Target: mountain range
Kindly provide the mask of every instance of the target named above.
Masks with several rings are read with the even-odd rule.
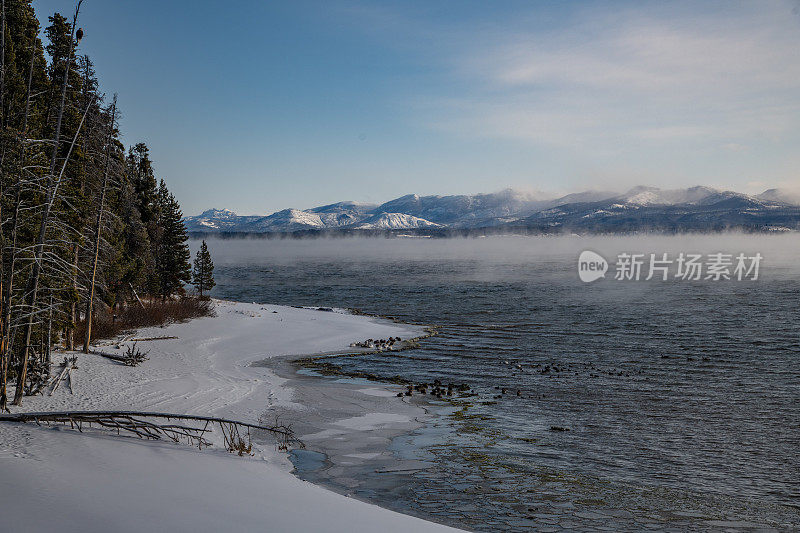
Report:
[[[664,189],[640,186],[621,194],[595,190],[555,197],[509,189],[489,194],[438,196],[406,195],[379,205],[346,201],[305,210],[285,209],[266,216],[251,215],[241,216],[227,209],[210,209],[198,215],[183,218],[187,230],[193,233],[295,233],[391,231],[401,230],[416,233],[439,233],[496,230],[543,232],[715,231],[727,229],[741,229],[753,231],[783,231],[800,229],[800,195],[782,189],[770,189],[756,196],[701,186],[684,189]]]

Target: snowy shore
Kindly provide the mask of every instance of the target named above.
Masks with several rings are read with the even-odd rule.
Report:
[[[200,451],[184,444],[144,441],[99,430],[85,431],[0,423],[0,492],[2,531],[141,531],[146,530],[195,531],[443,531],[451,529],[342,496],[294,477],[287,456],[269,443],[256,443],[255,456],[242,458],[216,447]],[[216,302],[216,315],[166,327],[138,330],[136,337],[174,336],[178,338],[139,342],[139,346],[148,351],[149,361],[132,368],[98,356],[79,354],[72,392],[64,385],[53,394],[27,397],[22,411],[87,410],[134,410],[215,416],[255,423],[268,408],[301,410],[285,380],[263,366],[251,364],[275,356],[312,354],[346,349],[352,343],[370,338],[413,337],[422,334],[421,328],[339,313],[268,305]],[[396,413],[376,413],[366,415],[370,427],[409,422]],[[55,353],[54,362],[59,363],[63,356]],[[341,425],[359,424],[357,418]]]

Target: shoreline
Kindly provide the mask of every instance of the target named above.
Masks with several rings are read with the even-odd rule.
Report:
[[[376,355],[392,357],[398,352],[420,348],[419,341],[437,335],[440,327],[410,324],[423,329],[424,334],[404,341],[400,347],[388,350],[353,347],[345,350],[314,354],[274,357],[252,364],[270,368],[299,394],[299,403],[311,407],[313,412],[304,411],[297,437],[306,444],[306,449],[291,451],[290,456],[296,476],[343,495],[432,522],[469,530],[470,525],[455,513],[437,510],[434,501],[421,503],[413,488],[418,482],[416,474],[436,475],[438,456],[429,449],[444,446],[457,437],[460,414],[475,401],[477,395],[473,389],[455,389],[452,396],[435,396],[419,389],[423,383],[400,376],[389,376],[354,370],[346,370],[328,359]],[[412,420],[405,424],[400,422],[384,427],[367,427],[371,436],[365,437],[356,427],[343,432],[333,420],[363,412],[372,413],[378,411],[387,416],[400,412]],[[362,316],[384,321],[388,320],[404,326],[410,325],[396,318],[357,312]],[[353,410],[355,399],[362,392],[377,398],[370,402],[361,397],[357,408]],[[325,390],[325,410],[318,409],[322,404],[316,395]],[[492,524],[510,528],[510,523],[491,520]],[[410,397],[404,394],[410,385],[415,393]]]
[[[304,412],[296,434],[305,443],[305,449],[291,451],[290,456],[297,477],[338,493],[397,512],[456,528],[470,528],[452,514],[431,512],[431,504],[422,507],[412,493],[417,474],[436,470],[436,456],[426,449],[430,446],[443,445],[457,429],[449,417],[459,408],[446,400],[437,400],[420,395],[398,398],[396,393],[404,391],[405,387],[383,381],[376,383],[365,378],[325,375],[297,366],[293,357],[272,360],[269,366],[297,392],[299,403],[313,406]],[[344,429],[338,421],[344,417],[355,424],[347,423]],[[324,408],[318,399],[324,394]],[[382,418],[370,417],[378,413]]]
[[[433,457],[413,443],[417,435],[426,433],[428,427],[452,426],[446,419],[456,408],[451,402],[417,394],[411,397],[399,397],[413,381],[400,378],[342,371],[335,365],[319,362],[331,358],[382,354],[387,356],[419,347],[419,341],[437,334],[437,327],[405,323],[395,318],[368,314],[346,309],[354,315],[421,329],[421,334],[405,340],[396,348],[380,349],[351,346],[347,349],[320,353],[276,356],[251,363],[252,367],[266,367],[286,381],[285,386],[293,390],[297,404],[303,406],[300,411],[290,408],[265,412],[267,420],[282,420],[296,412],[301,413],[294,427],[296,437],[305,445],[304,449],[292,449],[288,455],[293,466],[292,473],[299,478],[337,493],[390,510],[452,527],[459,527],[452,518],[425,512],[404,502],[401,494],[411,475],[434,466]]]
[[[341,495],[292,475],[290,458],[269,441],[255,440],[255,457],[238,457],[218,447],[199,451],[185,445],[120,437],[103,430],[78,431],[5,423],[0,425],[0,495],[15,506],[2,519],[11,532],[55,528],[61,531],[139,531],[144,528],[202,531],[242,525],[277,531],[302,530],[349,531],[362,529],[444,531],[451,528]],[[301,404],[286,378],[254,362],[345,351],[349,344],[369,338],[414,337],[420,328],[343,313],[216,300],[216,315],[159,327],[136,330],[139,337],[178,337],[146,342],[150,359],[138,367],[127,367],[101,357],[79,353],[74,392],[61,388],[55,394],[29,397],[16,412],[35,411],[129,409],[223,416],[248,422],[258,421],[265,412],[295,412],[294,427],[304,423],[304,416],[315,407]],[[419,410],[373,384],[357,394],[365,405],[374,400],[386,402],[380,413],[347,411],[337,425],[344,431],[355,430],[354,443],[371,434],[370,446],[391,441],[390,435],[416,427]],[[124,494],[134,491],[142,498],[134,518],[109,522],[126,513]],[[353,453],[343,449],[342,454],[368,463],[373,452]],[[80,495],[70,490],[72,484],[83,487]],[[54,362],[58,363],[64,352],[54,352]],[[324,406],[324,390],[317,404]],[[307,511],[310,506],[316,509],[311,517]]]

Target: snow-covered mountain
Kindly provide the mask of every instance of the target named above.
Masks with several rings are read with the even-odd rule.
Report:
[[[365,217],[372,213],[377,206],[373,204],[363,204],[355,202],[340,202],[311,209],[308,212],[318,214],[325,227],[341,227],[354,225],[363,221]]]
[[[711,188],[699,186],[686,189],[681,189],[663,190],[658,188],[638,186],[632,189],[617,199],[622,203],[641,206],[654,205],[698,204],[722,192]]]
[[[624,194],[598,201],[562,204],[533,214],[523,222],[526,227],[544,229],[562,228],[570,231],[607,232],[645,231],[650,230],[676,232],[687,231],[712,231],[736,228],[758,231],[769,231],[777,229],[800,229],[800,207],[787,202],[766,199],[730,191],[725,191],[704,187],[695,187],[687,189],[663,190],[650,187],[637,187]]]
[[[349,201],[345,201],[318,207],[308,210],[312,212],[329,214],[348,213],[356,215],[373,212],[377,206],[374,204],[361,203]]]
[[[319,214],[309,211],[305,211],[294,209],[286,209],[277,212],[265,217],[256,219],[242,227],[242,231],[259,232],[284,231],[287,232],[311,229],[324,229],[326,226]]]
[[[472,195],[430,196],[407,195],[385,203],[377,207],[375,213],[404,213],[439,224],[457,227],[470,227],[497,219],[528,216],[549,203],[550,198],[538,193],[528,193],[507,189],[496,193]]]
[[[428,228],[441,228],[445,226],[411,215],[400,213],[382,213],[371,216],[355,227],[359,229],[405,229]]]
[[[206,231],[210,232],[217,231],[237,231],[244,225],[262,217],[256,216],[240,216],[228,209],[210,209],[194,217],[185,217],[184,222],[188,231]]]
[[[509,227],[546,231],[559,229],[575,231],[635,231],[641,229],[658,229],[671,231],[717,229],[736,227],[755,229],[785,228],[800,229],[800,198],[786,191],[771,189],[755,196],[705,187],[693,187],[685,189],[661,189],[653,187],[636,187],[622,194],[606,191],[588,191],[556,197],[507,189],[496,193],[471,195],[431,196],[406,195],[380,205],[340,202],[305,210],[287,209],[265,216],[239,216],[226,209],[212,209],[184,219],[188,231],[208,233],[221,232],[270,233],[280,232],[354,230],[454,230],[465,231]]]
[[[800,205],[800,190],[793,191],[785,189],[770,189],[758,195],[757,198],[768,201],[779,202],[795,205]]]

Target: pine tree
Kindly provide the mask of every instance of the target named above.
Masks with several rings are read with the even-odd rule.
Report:
[[[198,291],[202,299],[204,291],[210,291],[216,284],[213,277],[213,272],[214,266],[205,241],[203,239],[200,250],[199,249],[194,260],[193,279],[192,283]]]
[[[146,228],[142,222],[136,204],[136,196],[132,184],[124,178],[118,189],[113,191],[111,200],[112,210],[117,216],[111,220],[112,227],[109,231],[113,256],[113,260],[105,269],[108,291],[105,296],[106,303],[112,306],[134,298],[133,291],[144,286],[152,265],[151,245]]]
[[[160,237],[155,252],[155,275],[158,281],[160,296],[164,299],[174,294],[183,292],[183,284],[191,282],[191,256],[187,243],[188,237],[183,220],[183,216],[178,202],[168,190],[163,180],[161,180],[157,198],[159,216],[158,223],[160,230]]]
[[[145,274],[142,287],[146,293],[155,294],[160,294],[160,282],[156,270],[156,254],[161,238],[161,234],[159,206],[158,184],[149,154],[149,150],[145,143],[138,143],[129,149],[126,162],[127,172],[127,180],[131,185],[135,204],[134,206],[139,215],[139,220],[144,226],[150,246],[143,250],[143,254],[138,257]]]
[[[133,185],[136,196],[137,207],[140,213],[141,221],[148,227],[148,231],[152,233],[150,229],[155,224],[158,217],[157,209],[158,193],[158,184],[149,154],[149,149],[145,143],[138,143],[129,149],[127,163],[130,181]]]

